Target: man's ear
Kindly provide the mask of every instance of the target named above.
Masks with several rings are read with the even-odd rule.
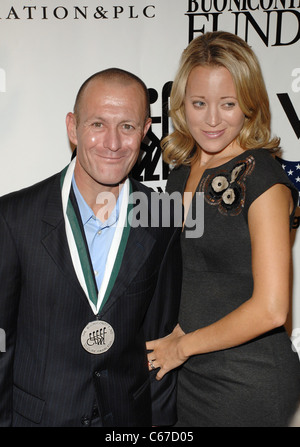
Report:
[[[150,118],[148,118],[144,126],[143,137],[144,139],[151,125],[152,121],[152,119]]]
[[[72,144],[73,143],[76,147],[77,145],[77,134],[76,130],[77,124],[76,118],[74,114],[74,113],[69,112],[66,117],[66,124],[68,136]]]

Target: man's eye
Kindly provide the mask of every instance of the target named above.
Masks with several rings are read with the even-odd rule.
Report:
[[[98,122],[96,122],[92,124],[92,127],[97,128],[101,128],[102,127],[102,123]]]
[[[131,130],[135,128],[131,125],[129,124],[123,124],[123,129],[127,130]]]

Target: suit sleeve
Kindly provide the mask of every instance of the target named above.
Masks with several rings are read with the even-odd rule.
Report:
[[[14,242],[7,224],[0,211],[0,311],[0,326],[2,337],[0,351],[0,427],[10,426],[12,421],[12,400],[13,378],[13,363],[17,321],[18,308],[20,284],[20,275],[19,260]]]
[[[171,333],[178,321],[178,316],[181,287],[181,262],[180,239],[180,230],[178,227],[170,240],[161,265],[156,289],[145,319],[144,330],[148,341],[163,337]],[[177,418],[176,411],[176,390],[177,372],[174,370],[165,375],[163,379],[159,381],[156,378],[157,371],[150,371],[152,406],[152,424],[155,426],[170,426],[174,424]]]

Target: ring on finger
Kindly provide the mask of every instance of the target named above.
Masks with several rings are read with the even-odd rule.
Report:
[[[149,360],[148,363],[150,366],[152,370],[156,368],[155,367],[152,360]]]

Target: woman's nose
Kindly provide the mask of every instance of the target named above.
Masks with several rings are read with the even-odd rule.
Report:
[[[220,112],[217,107],[211,106],[212,107],[208,107],[206,117],[206,122],[209,126],[214,127],[221,123],[221,116]]]

